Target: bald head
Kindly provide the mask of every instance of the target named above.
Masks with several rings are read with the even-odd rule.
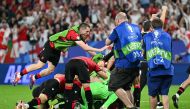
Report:
[[[120,12],[116,15],[115,20],[115,24],[118,25],[123,22],[126,21],[127,21],[127,16],[124,12]]]

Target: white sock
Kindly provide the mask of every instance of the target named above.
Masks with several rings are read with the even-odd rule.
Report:
[[[179,94],[176,93],[176,97],[179,98]]]

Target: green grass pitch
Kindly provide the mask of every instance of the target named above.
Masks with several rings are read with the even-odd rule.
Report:
[[[32,90],[30,90],[28,86],[23,86],[19,85],[15,87],[10,85],[0,85],[0,109],[14,109],[15,107],[15,103],[20,100],[26,101],[31,100],[32,96]],[[180,97],[179,105],[180,109],[190,109],[190,88],[187,88],[186,90]],[[147,89],[147,87],[145,87],[141,95],[141,109],[149,109],[149,99]],[[172,102],[171,97],[177,90],[179,86],[175,86],[173,85],[170,89],[169,95],[170,97],[170,109],[175,109]]]

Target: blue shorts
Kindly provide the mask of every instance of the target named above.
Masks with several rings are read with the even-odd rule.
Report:
[[[168,95],[169,89],[171,85],[172,81],[172,76],[170,75],[163,75],[159,76],[149,76],[148,79],[148,91],[150,96],[155,96],[159,94],[160,95]]]

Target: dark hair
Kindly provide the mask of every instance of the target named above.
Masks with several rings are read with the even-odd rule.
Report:
[[[158,28],[162,28],[163,24],[162,20],[158,18],[156,18],[152,20],[152,26],[154,29]]]
[[[87,27],[91,28],[89,27],[91,26],[86,23],[81,23],[79,26],[79,31],[82,27],[82,29],[86,29]]]
[[[144,32],[150,31],[149,30],[151,27],[151,21],[149,20],[147,20],[143,22],[142,26],[144,30]]]

